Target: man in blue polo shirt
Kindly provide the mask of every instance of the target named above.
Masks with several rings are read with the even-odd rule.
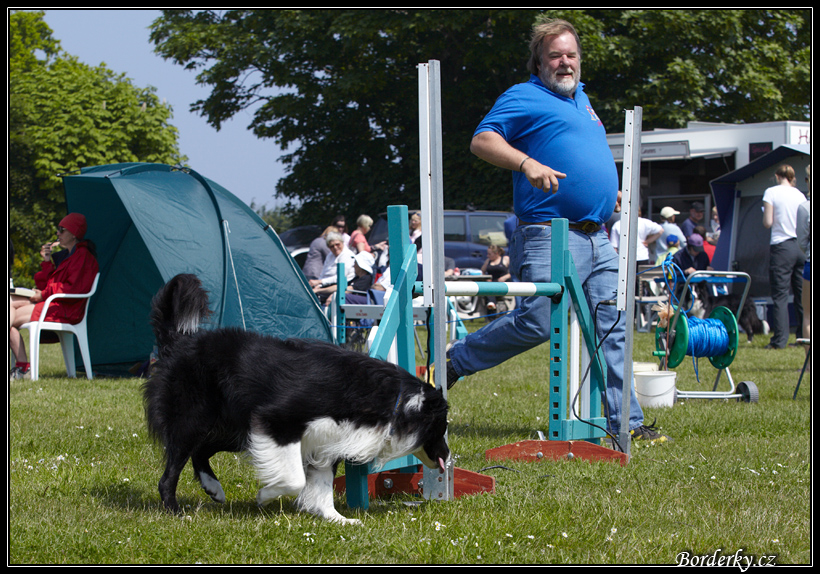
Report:
[[[564,20],[551,20],[534,26],[530,49],[530,81],[507,89],[478,127],[471,143],[471,152],[497,167],[513,171],[513,201],[518,223],[509,245],[511,274],[521,282],[550,282],[551,219],[564,217],[570,221],[569,246],[589,307],[597,315],[597,329],[607,365],[607,412],[611,433],[618,436],[620,421],[626,320],[613,305],[599,305],[617,297],[618,257],[601,226],[612,215],[618,195],[618,175],[604,129],[580,83],[581,44],[573,26]],[[524,298],[520,307],[452,345],[448,353],[448,389],[460,378],[494,366],[550,339],[550,299],[537,296]],[[643,423],[643,415],[633,389],[631,393],[629,429],[634,440],[664,441],[669,439]]]

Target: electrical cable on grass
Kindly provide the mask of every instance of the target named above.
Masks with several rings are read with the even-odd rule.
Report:
[[[477,472],[482,473],[488,470],[498,469],[509,470],[514,472],[521,473],[521,471],[506,466],[500,465],[493,465],[495,466],[484,467]]]
[[[606,429],[580,417],[577,412],[576,407],[577,400],[581,390],[590,373],[592,361],[590,361],[580,382],[579,387],[571,403],[571,408],[574,415],[578,420],[586,424],[602,431],[609,436],[620,452],[625,452],[616,437]],[[599,368],[603,374],[603,366],[598,355],[600,349],[603,343],[614,329],[620,318],[621,312],[619,309],[616,318],[612,325],[601,340],[597,343],[594,353],[594,359],[598,362]],[[597,316],[600,305],[611,305],[613,301],[601,301],[596,304],[593,321],[597,327]],[[605,395],[604,405],[606,418],[609,419],[608,406],[608,402]]]

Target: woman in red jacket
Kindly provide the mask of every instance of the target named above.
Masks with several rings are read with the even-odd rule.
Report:
[[[10,324],[9,345],[16,358],[17,363],[10,374],[10,378],[21,378],[27,375],[30,367],[24,343],[18,329],[25,323],[39,320],[46,298],[57,293],[86,293],[90,290],[99,268],[95,255],[93,243],[84,239],[87,228],[86,218],[78,213],[70,213],[60,221],[58,228],[58,243],[64,250],[52,254],[53,243],[45,244],[41,250],[42,262],[40,271],[34,275],[36,288],[30,298],[10,301]],[[55,322],[74,324],[81,322],[88,299],[66,299],[58,298],[51,302],[48,308],[45,320]]]

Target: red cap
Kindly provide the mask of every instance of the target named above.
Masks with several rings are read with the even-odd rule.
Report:
[[[82,240],[87,230],[87,224],[86,219],[82,214],[76,213],[70,213],[60,221],[59,226],[64,228],[74,235],[78,240]]]

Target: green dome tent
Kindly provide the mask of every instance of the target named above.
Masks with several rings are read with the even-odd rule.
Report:
[[[232,326],[284,338],[289,337],[331,340],[330,325],[301,272],[272,228],[228,190],[192,171],[160,164],[128,163],[84,168],[78,174],[62,176],[68,211],[85,214],[88,222],[87,238],[95,242],[101,275],[97,292],[91,300],[88,318],[89,343],[93,369],[102,373],[117,374],[149,359],[155,341],[149,323],[150,301],[160,287],[178,273],[195,273],[209,292],[212,315],[209,327]]]

